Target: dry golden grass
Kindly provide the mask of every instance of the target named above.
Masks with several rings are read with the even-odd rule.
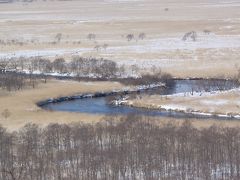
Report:
[[[187,119],[181,119],[183,118],[178,119],[169,117],[160,117],[162,118],[157,117],[156,118],[152,118],[153,122],[161,126],[164,125],[169,124],[173,124],[179,126],[186,121],[190,122],[193,126],[199,129],[208,128],[212,126],[223,127],[240,127],[240,123],[238,120],[234,120],[228,121],[230,120],[225,120],[207,119],[193,119],[195,118]]]
[[[85,82],[63,81],[52,80],[46,84],[40,84],[38,88],[9,93],[6,96],[6,93],[0,97],[0,106],[1,112],[6,109],[10,110],[11,116],[5,119],[1,114],[0,119],[0,124],[9,129],[10,130],[14,130],[25,125],[27,123],[35,123],[41,125],[46,125],[50,123],[65,123],[76,122],[81,121],[90,123],[95,122],[101,120],[102,116],[76,113],[60,112],[52,112],[43,110],[36,105],[37,102],[46,99],[53,97],[57,97],[62,96],[71,95],[84,92],[109,91],[114,89],[118,89],[123,88],[121,84],[114,82]]]
[[[80,93],[86,92],[107,91],[114,89],[119,89],[123,87],[121,84],[114,82],[86,82],[64,81],[52,80],[46,84],[41,84],[35,89],[27,89],[22,91],[9,93],[1,91],[0,102],[0,106],[1,112],[8,108],[11,114],[8,118],[4,118],[1,114],[0,119],[0,124],[4,127],[11,131],[18,129],[25,125],[27,123],[33,123],[37,124],[41,126],[45,126],[51,123],[70,123],[75,122],[94,123],[98,122],[102,120],[104,116],[102,115],[96,115],[80,113],[63,112],[47,111],[40,108],[35,105],[39,101],[53,97],[65,96]],[[195,127],[200,128],[208,127],[213,125],[222,126],[233,127],[240,126],[239,121],[222,121],[211,119],[205,120],[193,119],[189,119]],[[160,124],[169,122],[173,123],[180,124],[183,122],[183,119],[178,119],[167,117],[157,117],[153,119],[156,119]],[[154,98],[150,97],[145,98],[147,99],[143,99],[146,104],[150,102]],[[230,96],[234,99],[236,96]],[[226,98],[230,98],[226,94]],[[153,102],[158,102],[157,99]]]
[[[11,114],[8,118],[4,118],[1,113],[0,118],[0,124],[5,127],[10,131],[16,130],[22,127],[27,123],[33,123],[37,124],[41,126],[45,126],[51,123],[70,123],[74,122],[95,123],[101,121],[104,116],[102,115],[96,115],[80,113],[63,112],[49,111],[44,110],[36,106],[36,102],[49,98],[54,97],[65,96],[80,93],[86,92],[107,91],[115,89],[120,89],[123,87],[121,84],[114,82],[86,82],[64,81],[52,80],[46,84],[41,84],[35,89],[28,89],[16,92],[9,93],[1,91],[0,102],[0,106],[1,112],[8,108]],[[222,126],[233,127],[240,126],[240,123],[237,121],[221,121],[212,119],[210,120],[205,120],[191,119],[192,124],[197,128],[201,128],[208,127],[213,125]],[[156,117],[155,120],[161,124],[170,122],[172,123],[181,124],[185,119],[178,119],[167,117]]]

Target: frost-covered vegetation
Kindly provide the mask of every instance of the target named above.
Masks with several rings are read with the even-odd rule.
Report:
[[[180,126],[169,124],[159,126],[151,121],[134,116],[129,116],[119,121],[112,117],[103,122],[96,125],[77,124],[71,125],[66,125],[52,124],[43,129],[35,125],[27,125],[19,131],[13,133],[9,133],[4,129],[0,127],[0,179],[5,180],[9,180],[16,179],[21,180],[36,179],[40,180],[53,179],[162,179],[240,179],[240,155],[239,151],[240,147],[240,133],[239,128],[226,128],[212,127],[200,130],[195,128],[187,121]]]

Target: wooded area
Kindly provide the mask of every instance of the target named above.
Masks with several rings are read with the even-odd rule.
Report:
[[[180,126],[169,124],[159,126],[150,119],[130,115],[120,120],[114,117],[106,118],[104,122],[95,125],[79,124],[66,125],[52,124],[44,128],[40,128],[34,124],[29,124],[17,132],[10,133],[0,127],[0,180],[44,180],[48,179],[69,180],[90,179],[94,180],[99,179],[177,179],[240,179],[240,132],[239,128],[228,128],[212,127],[205,129],[196,129],[187,121]]]

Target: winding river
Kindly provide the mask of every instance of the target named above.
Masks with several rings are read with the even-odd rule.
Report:
[[[210,118],[209,116],[203,115],[199,115],[187,114],[183,112],[179,112],[158,110],[151,110],[126,106],[116,106],[109,104],[108,98],[112,96],[117,96],[115,95],[101,95],[93,98],[86,96],[83,98],[66,98],[69,100],[53,101],[48,101],[39,105],[43,108],[43,109],[57,111],[78,112],[83,113],[96,114],[109,115],[113,114],[124,115],[128,114],[133,113],[140,115],[159,116],[168,116],[178,118]],[[156,88],[139,92],[140,93],[149,94],[153,94],[170,95],[178,93],[206,92],[210,92],[222,90],[229,90],[238,87],[236,83],[230,80],[207,80],[199,79],[197,80],[174,80],[170,87],[166,88]],[[226,117],[218,117],[218,119],[226,119]]]

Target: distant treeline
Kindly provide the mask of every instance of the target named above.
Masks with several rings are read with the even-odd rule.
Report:
[[[60,75],[65,74],[71,75],[70,74],[77,76],[100,77],[108,78],[110,77],[114,77],[125,70],[124,68],[118,68],[116,63],[113,61],[102,59],[89,58],[75,57],[70,62],[66,62],[64,58],[57,58],[53,61],[44,58],[38,57],[30,58],[26,58],[20,57],[22,58],[0,59],[0,71],[4,71],[9,70],[22,72],[33,73],[45,74],[56,73]]]
[[[114,117],[106,118],[106,121],[94,125],[80,124],[66,125],[52,124],[44,128],[39,128],[37,125],[29,124],[17,132],[9,133],[4,128],[0,128],[0,180],[45,180],[49,179],[68,180],[74,180],[85,179],[89,180],[104,179],[114,180],[121,179],[144,179],[148,180],[167,179],[240,179],[240,128],[228,128],[212,127],[204,129],[196,129],[187,121],[180,126],[169,124],[159,126],[150,119],[144,119],[130,114],[129,116],[117,121]]]
[[[33,58],[22,58],[4,59],[0,59],[0,88],[11,90],[18,90],[23,88],[26,86],[30,86],[35,87],[37,80],[41,79],[47,82],[48,77],[53,77],[65,79],[84,80],[88,81],[97,80],[103,80],[118,81],[124,84],[129,85],[143,85],[157,83],[165,83],[169,84],[173,82],[171,80],[172,78],[170,74],[163,73],[159,70],[156,74],[143,74],[142,76],[135,66],[127,69],[124,65],[118,66],[116,62],[110,60],[90,58],[74,57],[70,62],[66,62],[63,58],[58,58],[53,61],[38,57]]]
[[[30,74],[28,74],[28,75],[15,72],[4,72],[0,71],[0,89],[3,89],[9,91],[16,91],[24,89],[28,87],[33,88],[35,88],[40,81],[44,81],[46,84],[47,80],[47,76],[37,76]]]

